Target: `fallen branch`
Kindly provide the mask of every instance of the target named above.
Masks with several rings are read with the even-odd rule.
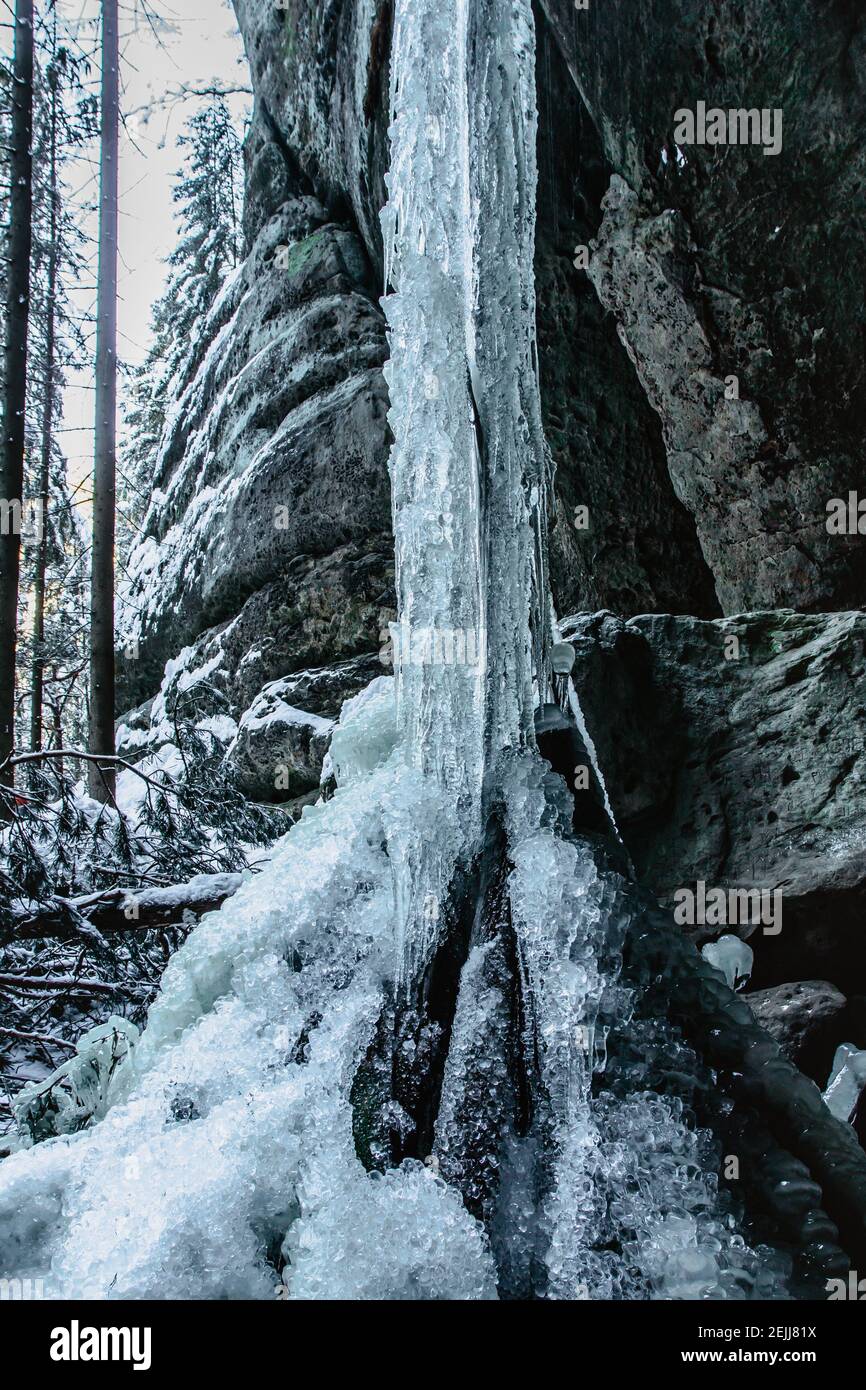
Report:
[[[196,920],[211,911],[217,910],[241,886],[241,874],[202,875],[202,881],[174,887],[144,889],[137,893],[123,889],[114,889],[77,899],[55,898],[50,905],[33,912],[24,913],[14,921],[12,931],[15,941],[51,937],[70,939],[94,929],[105,935],[153,930],[181,924],[187,912]]]
[[[135,994],[141,991],[135,986],[118,983],[111,983],[94,979],[77,979],[73,977],[54,977],[20,976],[8,974],[0,974],[0,986],[27,992],[47,990],[60,990],[77,993]]]
[[[28,1032],[11,1028],[0,1026],[0,1035],[6,1036],[20,1040],[39,1043],[44,1045],[65,1048],[73,1052],[77,1050],[75,1044],[65,1039],[52,1035]]]

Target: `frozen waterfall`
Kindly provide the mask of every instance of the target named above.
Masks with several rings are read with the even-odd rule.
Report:
[[[334,797],[306,810],[265,869],[198,927],[171,962],[142,1038],[112,1083],[112,1104],[98,1125],[21,1150],[0,1166],[2,1272],[43,1278],[51,1296],[142,1298],[738,1298],[783,1293],[785,1260],[744,1240],[735,1206],[720,1194],[713,1138],[662,1085],[652,1090],[623,1038],[683,1075],[698,1064],[674,1028],[634,1016],[635,992],[621,976],[621,950],[634,908],[626,885],[595,844],[573,833],[573,793],[537,753],[533,711],[549,701],[548,655],[554,629],[546,576],[549,470],[538,401],[533,273],[535,108],[534,33],[530,0],[396,0],[392,61],[392,158],[385,226],[393,507],[399,611],[394,631],[395,679],[383,677],[345,707],[330,750],[338,784]],[[608,1049],[619,1029],[620,1062]]]

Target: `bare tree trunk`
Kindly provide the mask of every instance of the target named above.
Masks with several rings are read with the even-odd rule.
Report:
[[[63,705],[61,699],[57,698],[50,705],[53,717],[53,734],[54,748],[63,749],[63,734],[62,721]],[[59,777],[62,779],[64,775],[64,759],[58,759],[56,765]],[[52,680],[56,687],[58,671],[55,665],[52,671]]]
[[[30,745],[32,752],[42,748],[45,655],[43,649],[45,629],[44,614],[49,530],[48,525],[50,498],[50,469],[55,397],[55,337],[59,218],[57,176],[57,108],[58,97],[56,69],[50,68],[48,75],[51,92],[49,172],[50,217],[46,315],[45,360],[40,473],[40,500],[42,524],[37,551],[34,584],[33,653],[31,677],[31,712]]]
[[[23,502],[27,351],[32,233],[32,158],[31,151],[33,108],[33,0],[16,0],[10,171],[10,220],[6,317],[3,450],[0,468],[0,500],[6,504],[0,534],[0,763],[11,754],[14,742],[17,618]],[[0,773],[0,779],[11,786],[15,775],[11,769]],[[13,508],[18,507],[17,525]]]
[[[118,172],[119,79],[118,0],[102,0],[101,142],[96,377],[96,399],[94,453],[89,748],[96,755],[113,755],[115,746],[114,560],[117,336]],[[90,795],[106,802],[114,795],[114,769],[91,764],[89,774]]]

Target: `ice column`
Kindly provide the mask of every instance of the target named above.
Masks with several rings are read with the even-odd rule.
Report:
[[[387,368],[394,442],[390,462],[399,618],[393,634],[400,729],[410,763],[423,777],[418,822],[398,825],[388,845],[394,866],[403,981],[411,979],[429,956],[436,934],[436,905],[445,898],[457,862],[470,862],[481,841],[486,770],[502,751],[532,743],[533,672],[546,684],[548,613],[544,522],[548,473],[541,423],[536,367],[533,272],[535,189],[534,29],[528,0],[396,0],[392,52],[389,202],[383,214],[391,359]],[[419,837],[418,824],[434,825],[434,833]],[[437,819],[430,806],[438,795],[443,810]]]

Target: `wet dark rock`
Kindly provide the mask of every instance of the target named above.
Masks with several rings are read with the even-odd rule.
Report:
[[[866,665],[866,614],[805,615],[781,611],[715,621],[652,615],[626,621],[604,613],[569,620],[563,631],[577,649],[576,682],[589,733],[595,745],[617,824],[642,878],[668,903],[678,888],[693,888],[699,880],[710,886],[781,889],[783,930],[772,936],[759,929],[749,939],[755,951],[754,989],[802,979],[826,978],[854,993],[866,991],[862,928],[866,890],[866,749],[862,738]],[[719,928],[696,926],[695,936],[715,936]]]
[[[615,320],[604,308],[585,272],[575,267],[575,251],[597,235],[610,173],[598,134],[580,98],[549,26],[538,16],[539,179],[536,261],[537,323],[542,405],[546,435],[556,468],[551,525],[551,572],[559,612],[608,607],[625,614],[658,610],[715,616],[720,612],[712,577],[700,549],[694,522],[678,498],[668,472],[661,427],[617,333]],[[588,527],[577,527],[576,507],[588,507]]]
[[[828,536],[826,501],[866,485],[863,439],[866,387],[862,363],[866,250],[851,209],[859,204],[866,175],[866,15],[842,1],[819,6],[800,0],[776,8],[755,0],[723,8],[681,0],[596,4],[577,12],[570,0],[542,0],[570,73],[593,118],[613,180],[592,276],[633,360],[650,403],[660,416],[674,488],[694,520],[724,611],[781,606],[824,610],[857,606],[866,598],[866,542],[862,536]],[[783,108],[783,148],[768,158],[759,146],[688,146],[677,159],[673,138],[675,112],[702,102],[724,108]],[[739,377],[741,403],[736,411],[720,398],[720,385],[730,373]]]
[[[743,996],[758,1022],[778,1043],[782,1051],[802,1071],[822,1086],[826,1084],[835,1049],[845,1038],[846,999],[840,991],[826,981],[799,981],[749,993]]]

